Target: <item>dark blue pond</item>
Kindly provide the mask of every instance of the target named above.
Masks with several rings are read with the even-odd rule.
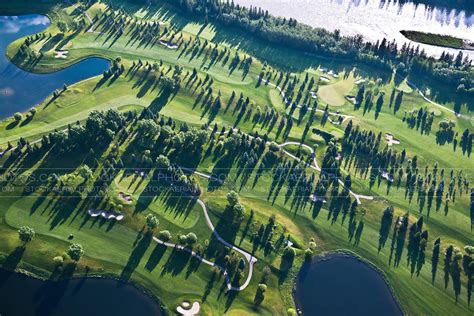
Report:
[[[89,278],[74,279],[59,282],[43,281],[20,274],[0,269],[0,316],[56,316],[112,315],[116,316],[145,315],[149,316],[161,315],[158,303],[132,285],[109,279]]]
[[[396,316],[403,315],[400,307],[394,298],[388,285],[379,273],[372,267],[351,256],[340,254],[333,254],[326,258],[315,258],[312,263],[304,266],[297,277],[294,296],[297,307],[306,315],[316,315],[335,316],[346,315],[357,316],[380,315],[388,316],[392,315]]]
[[[15,40],[24,36],[37,33],[42,31],[49,26],[50,22],[47,17],[40,15],[26,15],[24,16],[0,16],[0,119],[6,118],[17,112],[22,112],[27,110],[41,102],[47,97],[56,89],[61,88],[65,84],[69,85],[77,82],[100,74],[109,67],[109,62],[101,58],[90,58],[58,72],[47,74],[34,74],[21,70],[10,62],[5,55],[6,49],[9,44]]]

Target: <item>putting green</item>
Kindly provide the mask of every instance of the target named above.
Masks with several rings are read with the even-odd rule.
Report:
[[[349,93],[353,89],[355,82],[355,78],[352,72],[346,79],[343,79],[333,84],[321,86],[318,91],[318,95],[322,101],[330,105],[335,106],[343,106],[347,101],[344,96]]]

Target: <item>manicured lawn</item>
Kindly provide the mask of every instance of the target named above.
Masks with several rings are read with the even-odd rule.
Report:
[[[353,192],[375,196],[373,201],[362,200],[356,220],[365,222],[359,244],[348,238],[348,219],[329,211],[330,201],[316,214],[307,201],[299,205],[286,182],[276,196],[269,194],[273,179],[272,169],[266,170],[255,180],[256,170],[246,175],[240,158],[214,152],[209,143],[192,160],[177,156],[175,163],[210,174],[228,173],[225,184],[214,190],[207,179],[194,175],[202,191],[200,198],[205,202],[219,234],[246,251],[253,252],[258,259],[250,286],[233,297],[224,292],[222,275],[214,280],[212,268],[193,259],[184,253],[166,249],[142,237],[146,214],[155,214],[161,223],[156,230],[169,230],[175,243],[179,234],[196,233],[199,244],[204,245],[214,238],[205,221],[202,208],[190,198],[146,191],[154,186],[151,176],[140,176],[138,170],[121,170],[107,188],[107,205],[119,205],[126,216],[122,222],[109,222],[99,218],[93,219],[86,214],[90,204],[85,194],[71,198],[52,196],[41,197],[38,192],[22,196],[24,187],[17,185],[13,193],[0,192],[0,262],[20,245],[16,230],[24,224],[33,227],[37,234],[15,266],[48,277],[54,269],[52,258],[62,254],[71,242],[82,243],[86,255],[79,263],[75,275],[84,275],[86,266],[95,274],[126,278],[144,286],[173,311],[184,299],[202,301],[202,314],[286,314],[287,309],[294,307],[292,296],[293,278],[303,261],[303,252],[313,238],[317,242],[316,253],[347,249],[376,265],[388,281],[401,305],[408,314],[472,315],[466,296],[466,279],[463,274],[460,300],[455,303],[452,282],[445,289],[442,253],[436,279],[432,284],[431,259],[434,239],[441,237],[443,250],[451,243],[460,248],[473,242],[469,213],[469,198],[466,192],[451,203],[447,215],[443,210],[420,213],[416,198],[410,203],[405,197],[405,188],[393,186],[388,195],[386,180],[370,188],[368,178],[343,165],[341,173],[351,175]],[[33,70],[39,72],[56,71],[89,56],[100,56],[113,60],[119,57],[126,72],[114,80],[102,80],[101,76],[72,85],[54,101],[47,100],[38,106],[33,119],[15,125],[11,119],[0,122],[0,147],[15,143],[21,137],[34,141],[51,132],[85,120],[91,111],[113,109],[138,112],[147,107],[153,115],[174,119],[178,130],[183,122],[189,127],[214,126],[236,127],[245,133],[263,135],[279,143],[301,140],[309,114],[298,108],[285,105],[279,92],[269,85],[257,85],[257,78],[263,70],[273,73],[272,83],[279,73],[291,71],[301,84],[306,74],[317,81],[321,75],[331,78],[329,82],[319,82],[318,109],[323,110],[328,104],[329,110],[351,116],[354,125],[382,136],[381,148],[385,147],[384,133],[392,133],[402,143],[387,149],[399,152],[405,148],[408,157],[417,156],[420,169],[436,164],[447,173],[459,170],[472,182],[474,163],[473,158],[452,149],[452,144],[439,145],[435,138],[440,121],[448,119],[455,122],[455,133],[474,126],[471,113],[458,116],[425,101],[404,81],[396,86],[391,76],[362,65],[353,66],[353,61],[337,61],[298,54],[285,48],[274,47],[248,37],[236,30],[189,19],[168,5],[145,7],[120,0],[114,2],[135,18],[163,22],[168,27],[174,26],[184,41],[196,37],[217,43],[220,51],[229,49],[231,55],[252,56],[252,64],[246,76],[240,66],[231,73],[228,63],[219,62],[211,64],[205,53],[198,57],[159,45],[150,46],[129,42],[134,38],[127,31],[115,40],[107,34],[80,32],[67,43],[70,54],[67,60],[54,59],[50,49]],[[391,234],[384,248],[378,249],[381,213],[389,204],[394,207],[396,216],[409,212],[410,224],[424,215],[424,226],[429,232],[425,263],[419,275],[412,275],[406,263],[406,249],[399,266],[389,265]],[[182,67],[181,78],[186,78],[195,70],[199,79],[212,78],[212,97],[221,96],[221,107],[213,113],[208,105],[195,101],[202,88],[183,79],[178,93],[166,95],[156,78],[161,73],[170,73],[175,65]],[[317,111],[304,143],[315,148],[317,161],[321,164],[327,148],[326,140],[311,131],[315,127],[333,135],[336,142],[342,137],[349,120],[340,125],[322,122],[323,114]],[[344,97],[357,94],[356,80],[366,79],[366,88],[374,91],[374,103],[380,91],[384,93],[384,105],[376,116],[374,107],[364,112],[363,107],[358,110]],[[232,189],[238,191],[246,215],[235,232],[230,229],[225,219],[226,195]],[[425,136],[402,120],[406,113],[422,107],[435,113],[432,132]],[[278,130],[279,120],[273,128],[252,118],[258,107],[263,115],[273,111],[281,117],[293,117],[293,126],[286,136]],[[267,225],[272,215],[276,217],[272,240],[277,250],[268,252],[252,240],[262,224]],[[297,257],[287,276],[281,270],[282,247],[276,243],[288,235],[295,244]],[[110,160],[109,154],[116,151],[123,156],[133,138],[133,132],[122,144],[114,140],[94,162],[98,166],[94,178]],[[256,289],[267,266],[271,269],[265,301],[257,309],[253,303]],[[63,10],[52,3],[43,9],[52,16],[53,21],[71,19],[72,6]],[[83,156],[66,157],[50,162],[53,167],[78,166],[83,163]],[[403,102],[397,113],[388,104],[393,89],[404,92]],[[250,115],[229,100],[233,92],[249,99]],[[132,65],[139,60],[146,64],[162,63],[158,70],[132,72]],[[10,0],[0,4],[0,12],[16,12],[22,8]],[[105,10],[105,4],[96,4],[87,9],[91,16]],[[316,70],[320,64],[340,75],[336,78]],[[35,172],[44,162],[42,157],[23,173]],[[23,39],[9,46],[8,55],[13,57]],[[24,162],[20,158],[7,171],[17,172]],[[38,5],[21,2],[26,11],[36,12]],[[125,203],[119,197],[119,191],[131,196],[131,203]],[[291,144],[284,149],[295,155],[299,147]],[[320,174],[313,169],[305,168],[306,175],[314,173],[317,181]],[[46,32],[60,32],[54,22]],[[33,43],[33,49],[40,49],[44,42]],[[223,134],[215,139],[224,144],[226,138]],[[0,159],[0,164],[7,162],[8,154]],[[450,108],[455,102],[450,98],[446,103]],[[99,25],[96,32],[107,31]],[[70,234],[74,235],[73,241],[67,239]],[[330,119],[338,119],[334,112]]]
[[[318,95],[322,101],[330,105],[335,106],[341,106],[348,102],[345,97],[349,92],[353,89],[355,80],[354,75],[351,73],[348,78],[342,79],[333,84],[321,86],[318,91]]]

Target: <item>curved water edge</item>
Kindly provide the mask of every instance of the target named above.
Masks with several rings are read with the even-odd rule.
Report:
[[[0,315],[23,316],[43,314],[53,315],[62,315],[79,316],[87,314],[110,314],[127,316],[131,314],[155,315],[159,316],[167,314],[167,310],[157,297],[145,288],[133,282],[125,282],[111,275],[105,275],[93,274],[85,276],[66,278],[53,281],[27,270],[19,269],[12,271],[0,267],[0,296],[5,303],[0,304]]]
[[[431,33],[449,35],[474,41],[474,11],[441,7],[434,5],[427,5],[410,1],[360,0],[293,0],[289,1],[259,0],[233,0],[238,5],[260,7],[273,15],[297,19],[299,22],[333,31],[339,29],[342,35],[352,36],[360,34],[368,41],[375,42],[385,37],[390,41],[395,40],[400,46],[404,43],[410,43],[423,49],[432,56],[440,56],[443,51],[448,51],[456,55],[459,50],[417,43],[407,39],[399,32],[402,30],[425,31],[429,29]],[[463,53],[474,59],[474,51],[463,50]]]
[[[373,314],[400,316],[404,314],[391,286],[382,271],[371,262],[348,250],[338,250],[334,252],[324,253],[313,258],[311,262],[303,264],[294,281],[293,298],[299,313],[305,315],[320,314],[329,315],[350,314],[354,316]],[[355,288],[362,283],[363,287]]]
[[[50,26],[51,22],[47,16],[36,14],[32,15],[12,16],[0,16],[0,120],[9,117],[16,112],[24,112],[44,101],[54,90],[62,88],[64,84],[71,85],[101,74],[109,68],[110,64],[109,60],[104,58],[91,56],[70,61],[63,69],[54,72],[42,74],[34,73],[22,69],[10,61],[6,55],[7,47],[16,40],[23,37],[42,32]]]

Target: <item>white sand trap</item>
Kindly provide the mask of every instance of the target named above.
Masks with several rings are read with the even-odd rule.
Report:
[[[312,91],[310,92],[312,99],[316,99],[317,97],[317,93],[314,91]]]
[[[92,217],[96,217],[100,216],[108,220],[110,219],[114,219],[118,221],[120,221],[124,219],[124,215],[122,213],[114,211],[106,211],[89,209],[88,212],[88,214]]]
[[[310,195],[310,199],[314,202],[318,202],[327,203],[326,199],[325,198],[320,196]]]
[[[200,312],[200,303],[195,301],[189,309],[190,303],[186,301],[184,301],[181,305],[176,308],[176,311],[181,315],[189,316],[196,315]]]
[[[355,80],[355,85],[359,85],[364,83],[367,81],[364,79],[360,79],[356,81]]]
[[[332,70],[331,69],[328,73],[328,75],[330,75],[335,78],[339,78],[339,75]]]
[[[178,45],[170,43],[166,41],[160,41],[160,44],[165,46],[170,49],[177,49],[178,47]]]
[[[356,104],[356,98],[353,96],[349,95],[344,97],[350,102],[354,104]]]
[[[132,201],[132,197],[130,195],[126,194],[123,192],[119,192],[118,197],[123,200],[123,201],[127,203],[131,203]]]
[[[69,51],[56,51],[54,52],[55,54],[54,58],[61,59],[67,59],[68,57],[68,55]]]
[[[394,181],[393,176],[391,176],[388,172],[384,171],[383,170],[381,174],[382,178],[383,178],[390,182],[393,182]]]
[[[388,133],[385,134],[386,141],[387,141],[389,146],[396,145],[400,144],[400,141],[393,136],[392,134]]]
[[[319,79],[320,81],[329,82],[330,82],[330,79],[324,76],[320,76]]]

